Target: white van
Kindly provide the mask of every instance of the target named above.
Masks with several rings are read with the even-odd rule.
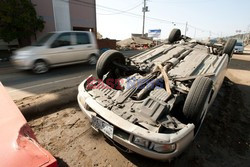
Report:
[[[234,53],[243,53],[244,49],[244,45],[243,41],[237,40],[237,42],[234,48]]]
[[[17,69],[27,70],[31,69],[35,73],[43,73],[48,72],[49,68],[58,66],[69,65],[78,63],[87,62],[91,65],[95,65],[98,59],[99,55],[99,49],[98,51],[96,40],[92,32],[82,31],[62,31],[58,32],[53,32],[49,33],[43,37],[31,46],[25,47],[14,52],[14,54],[11,58],[11,61]]]

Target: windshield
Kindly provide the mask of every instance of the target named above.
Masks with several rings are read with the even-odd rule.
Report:
[[[238,42],[237,41],[236,46],[243,46],[243,43]]]
[[[52,35],[54,35],[54,33],[49,33],[39,39],[37,39],[39,40],[32,45],[34,46],[42,46],[49,40]]]

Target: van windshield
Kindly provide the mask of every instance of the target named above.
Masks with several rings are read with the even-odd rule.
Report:
[[[51,36],[55,34],[56,33],[49,33],[47,34],[39,39],[38,38],[37,42],[34,43],[33,46],[42,46],[49,40]]]
[[[243,43],[239,42],[238,43],[237,41],[236,46],[243,46]]]

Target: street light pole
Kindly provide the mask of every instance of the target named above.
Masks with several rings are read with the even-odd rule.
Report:
[[[250,36],[250,25],[248,25],[247,32],[247,46],[249,44]]]

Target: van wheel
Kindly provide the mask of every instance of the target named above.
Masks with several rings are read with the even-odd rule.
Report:
[[[181,32],[180,29],[173,29],[170,34],[168,40],[170,43],[176,42],[176,41],[180,40],[181,36]]]
[[[90,66],[91,65],[96,65],[97,61],[98,60],[96,55],[91,55],[88,62]]]
[[[33,66],[32,71],[37,74],[40,74],[45,73],[49,70],[49,66],[48,65],[45,61],[41,60],[37,60],[37,62],[36,60]]]
[[[235,39],[229,39],[226,44],[223,50],[223,55],[224,53],[229,55],[231,57],[232,54],[236,43],[238,41]]]
[[[184,104],[183,109],[183,113],[186,118],[187,118],[188,122],[193,123],[196,125],[201,121],[203,116],[206,114],[207,105],[209,101],[211,92],[212,92],[212,88],[213,82],[210,78],[206,77],[197,77],[194,81],[191,87]]]
[[[99,79],[102,79],[105,74],[110,71],[112,72],[113,71],[117,68],[111,63],[114,62],[114,61],[118,63],[126,65],[125,64],[125,59],[124,55],[120,52],[115,50],[108,50],[102,54],[97,62],[96,69],[97,75]]]

